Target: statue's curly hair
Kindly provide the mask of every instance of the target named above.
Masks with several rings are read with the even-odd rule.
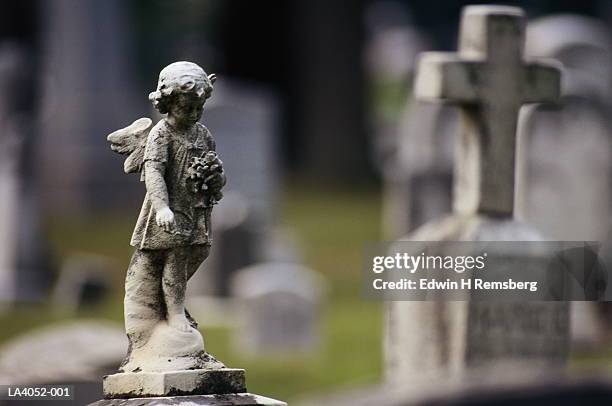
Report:
[[[201,67],[194,63],[190,62],[175,62],[161,70],[157,89],[149,94],[149,99],[153,105],[162,115],[169,111],[169,107],[174,101],[178,94],[191,94],[197,98],[202,99],[202,102],[211,97],[216,76],[215,74],[208,75]]]

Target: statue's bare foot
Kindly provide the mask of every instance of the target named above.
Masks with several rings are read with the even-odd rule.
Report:
[[[172,327],[180,331],[187,332],[193,330],[190,323],[185,316],[183,312],[179,314],[168,315],[168,324]]]

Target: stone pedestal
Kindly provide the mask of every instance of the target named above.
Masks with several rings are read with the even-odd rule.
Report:
[[[226,406],[235,405],[248,406],[253,405],[286,406],[284,402],[253,394],[246,393],[245,373],[243,369],[222,368],[220,369],[203,369],[163,372],[153,372],[119,373],[106,376],[103,382],[104,399],[91,404],[88,406],[161,406],[165,405],[182,406]]]
[[[223,369],[203,369],[163,372],[135,372],[121,373],[105,376],[103,382],[104,397],[108,399],[165,396],[200,395],[242,393],[246,392],[245,371],[241,369],[221,368]]]
[[[249,393],[234,393],[236,394],[213,395],[187,396],[175,396],[167,397],[145,398],[121,399],[110,399],[102,400],[91,404],[88,406],[231,406],[235,405],[246,406],[266,405],[267,406],[286,406],[288,405],[284,402]]]

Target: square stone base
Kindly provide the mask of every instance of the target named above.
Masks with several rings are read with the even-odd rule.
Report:
[[[245,377],[245,371],[241,369],[222,368],[224,369],[208,369],[162,372],[155,372],[121,373],[105,376],[103,380],[103,391],[105,399],[121,399],[155,397],[168,397],[186,395],[233,394],[246,392]]]
[[[235,393],[237,394],[214,395],[186,396],[159,397],[147,398],[119,399],[108,399],[97,401],[87,406],[231,406],[235,405],[244,406],[256,406],[260,405],[271,406],[286,406],[288,405],[284,402],[249,393]]]

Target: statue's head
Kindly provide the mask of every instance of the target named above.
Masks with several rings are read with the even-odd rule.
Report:
[[[157,110],[162,114],[172,114],[180,118],[198,121],[201,115],[204,103],[212,94],[213,88],[213,84],[216,78],[214,74],[209,75],[198,65],[191,62],[182,61],[175,62],[167,66],[160,72],[157,90],[149,94],[149,99]]]

